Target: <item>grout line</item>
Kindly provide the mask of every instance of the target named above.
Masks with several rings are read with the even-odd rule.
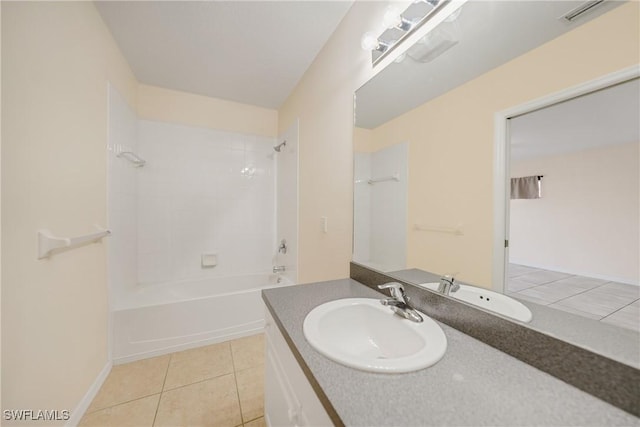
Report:
[[[258,416],[250,420],[246,421],[245,420],[245,424],[249,422],[252,422],[264,417],[264,415],[259,415],[261,416]]]
[[[136,401],[142,399],[159,394],[162,392],[157,392],[155,393],[148,394],[141,396],[140,396],[127,400],[120,402],[104,407],[85,413],[88,414],[112,408],[118,406]]]
[[[236,395],[238,403],[240,409],[241,421],[243,420],[242,407],[240,402],[239,389],[237,381],[235,363],[233,356],[233,350],[232,352],[231,342],[236,340],[226,341],[226,343],[229,343],[229,351],[231,355],[232,367],[232,372],[230,372],[210,377],[205,378],[201,380],[179,386],[171,389],[165,390],[166,381],[173,356],[176,352],[168,354],[169,358],[163,381],[162,387],[159,393],[152,393],[147,395],[141,396],[105,407],[93,410],[92,413],[104,410],[153,396],[159,395],[152,425],[155,425],[160,404],[163,394],[168,391],[171,391],[186,387],[228,375],[233,375],[236,388]],[[242,371],[254,368],[254,366],[240,370]],[[248,421],[253,421],[262,417],[257,417]],[[239,427],[243,426],[244,422],[242,422],[237,426]]]
[[[547,303],[546,306],[553,309],[562,310],[561,308],[555,307],[553,305],[579,295],[594,291],[610,283],[616,283],[611,281],[607,281],[599,284],[591,288],[586,289],[553,302]],[[604,316],[593,312],[581,309],[575,309],[581,311],[587,314],[595,315],[601,318],[592,320],[602,321],[613,314],[634,303],[640,299],[637,299],[625,305]],[[570,276],[535,285],[531,287],[514,292],[514,294],[518,294],[523,291],[536,288],[545,285],[568,279],[572,277],[583,277],[576,275],[570,275]],[[510,278],[519,277],[523,275],[514,276],[507,279],[507,291],[508,289],[508,282]],[[545,270],[539,269],[536,271],[543,271]],[[613,295],[617,295],[614,293],[607,293]],[[573,314],[580,315],[580,314],[573,312]],[[591,318],[587,316],[583,316],[581,317]],[[535,272],[526,273],[526,274],[535,273]],[[527,296],[525,293],[523,297]]]
[[[640,299],[636,299],[631,302],[608,314],[600,320],[603,320],[608,317],[621,310],[633,304]]]
[[[126,404],[127,404],[140,400],[161,394],[161,392],[157,393],[154,393],[138,397],[128,400],[121,402],[105,407],[95,410],[91,412],[86,412],[85,416],[86,415],[93,414],[97,412],[102,411]]]
[[[169,360],[167,364],[167,369],[166,369],[162,387],[162,391],[164,391],[164,386],[165,388],[166,381],[168,374],[169,369],[171,365],[171,361],[172,361],[174,353],[170,353],[169,356]]]
[[[231,356],[232,364],[232,371],[215,374],[211,376],[207,376],[196,381],[190,382],[186,384],[175,386],[169,389],[165,389],[166,383],[166,376],[165,378],[165,382],[163,385],[163,392],[170,391],[189,386],[190,385],[197,384],[206,381],[218,378],[234,373],[233,366],[233,359]],[[213,344],[214,345],[226,344],[231,341],[229,341]],[[183,351],[178,351],[180,352],[171,353],[171,355],[182,352]],[[230,349],[230,344],[229,347]],[[190,350],[185,350],[188,351]]]
[[[608,283],[613,283],[615,282],[608,281],[603,283],[602,283],[593,288],[589,289],[591,290],[595,290],[604,286],[605,285],[610,284]]]
[[[541,286],[546,285],[563,280],[573,277],[577,277],[577,275],[570,275],[570,276],[558,279],[552,280],[547,282],[536,284],[532,284],[532,286],[527,288],[517,291],[515,292],[519,292],[535,288]],[[509,281],[507,279],[507,291],[508,289],[508,283]],[[531,283],[526,281],[525,281],[527,283]],[[544,270],[539,270],[542,271]]]
[[[224,377],[225,376],[231,375],[235,374],[233,372],[229,372],[229,373],[222,374],[217,376],[204,378],[197,381],[192,382],[188,384],[181,385],[170,389],[164,390],[163,393],[177,390],[183,388],[209,381]]]
[[[583,291],[578,293],[561,299],[551,304],[553,304],[571,298],[578,295],[584,294],[589,292],[594,291],[604,285],[612,282],[607,282],[592,288],[584,290]],[[628,304],[618,309],[617,309],[601,318],[600,320],[627,306],[631,304],[637,300],[634,300]],[[614,293],[607,293],[607,295],[616,296],[621,296]],[[591,314],[598,315],[597,313],[593,313],[589,312]]]
[[[530,290],[538,287],[556,282],[564,279],[557,279],[551,281],[535,285],[534,286],[517,291],[515,293],[519,294],[520,292]],[[561,298],[560,300],[549,302],[544,301],[544,299],[540,297],[532,296],[530,296],[544,302],[545,302],[544,306],[549,306],[556,303],[557,302],[570,297]],[[529,296],[529,295],[524,294],[520,294],[525,298]],[[572,277],[574,276],[570,276],[568,277]],[[573,294],[576,295],[578,294]]]
[[[597,285],[592,288],[584,289],[576,293],[560,299],[556,301],[548,303],[547,305],[551,305],[569,298],[594,290],[610,282],[606,282],[599,285]],[[534,286],[517,291],[514,293],[518,293],[545,285],[554,283],[574,277],[587,277],[585,276],[570,275],[570,276],[535,285]],[[594,312],[590,314],[595,314]],[[537,298],[540,299],[542,298]]]
[[[162,398],[162,396],[164,393],[164,389],[166,382],[166,381],[173,356],[173,353],[169,353],[169,360],[167,364],[167,368],[165,372],[165,376],[164,377],[160,395],[158,401],[152,424],[153,427],[155,425],[158,412],[160,403]]]
[[[632,304],[639,300],[635,300],[603,316],[597,313],[578,308],[571,307],[575,310],[579,311],[592,315],[599,316],[599,319],[594,319],[588,316],[584,316],[578,313],[574,312],[568,312],[576,315],[598,321],[602,321],[613,314]],[[602,286],[607,283],[611,283],[612,282],[607,282],[593,288],[587,289],[580,292],[576,294],[565,297],[559,300],[552,303],[547,304],[547,307],[563,311],[565,311],[558,307],[552,306],[557,303],[594,290]],[[622,327],[624,326],[616,325],[615,326]]]
[[[591,289],[582,290],[582,291],[577,293],[560,299],[550,304],[555,304],[557,303],[576,296],[592,291],[592,290],[596,288],[589,288]],[[591,314],[598,315],[597,313],[593,313],[582,310],[583,311]]]
[[[236,371],[235,362],[233,354],[233,350],[231,344],[229,346],[231,354],[231,356],[233,371],[234,380],[236,387],[236,396],[238,404],[240,411],[241,420],[241,424],[244,424],[244,416],[243,414],[241,401],[239,393],[239,387],[237,379]]]

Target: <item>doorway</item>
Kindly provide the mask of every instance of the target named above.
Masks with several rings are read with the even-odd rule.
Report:
[[[640,288],[638,284],[638,112],[638,92],[638,67],[634,67],[496,115],[496,193],[505,197],[497,197],[494,248],[494,282],[498,290],[515,297],[587,317],[630,328],[637,328],[637,318],[640,311]],[[512,182],[517,186],[527,180],[531,191],[511,192]]]

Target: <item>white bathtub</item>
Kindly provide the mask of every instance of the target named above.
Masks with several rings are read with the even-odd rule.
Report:
[[[113,362],[117,364],[250,335],[262,331],[264,327],[264,313],[261,290],[266,288],[292,285],[284,276],[279,283],[276,275],[262,274],[218,278],[141,286],[135,293],[128,294],[112,313],[113,343],[112,351]]]

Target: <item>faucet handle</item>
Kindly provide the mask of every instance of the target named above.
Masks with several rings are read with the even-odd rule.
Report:
[[[403,285],[397,282],[391,282],[378,286],[379,289],[390,289],[391,296],[394,298],[406,303],[408,302],[408,298],[406,295]]]
[[[450,292],[457,292],[460,288],[460,284],[456,281],[455,280],[453,276],[446,276],[445,274],[445,278],[448,278],[450,282]]]
[[[446,288],[442,288],[448,284],[448,290],[446,293],[459,291],[458,290],[460,289],[460,285],[456,282],[455,283],[455,278],[451,275],[445,275],[441,277],[439,290],[444,289]]]

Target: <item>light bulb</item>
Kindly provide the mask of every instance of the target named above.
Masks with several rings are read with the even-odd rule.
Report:
[[[388,5],[386,9],[382,21],[382,26],[385,28],[393,28],[401,25],[402,21],[400,14],[397,7],[392,5]]]
[[[361,41],[361,45],[362,49],[368,51],[376,49],[378,47],[379,43],[378,39],[373,32],[367,32],[362,36]]]

